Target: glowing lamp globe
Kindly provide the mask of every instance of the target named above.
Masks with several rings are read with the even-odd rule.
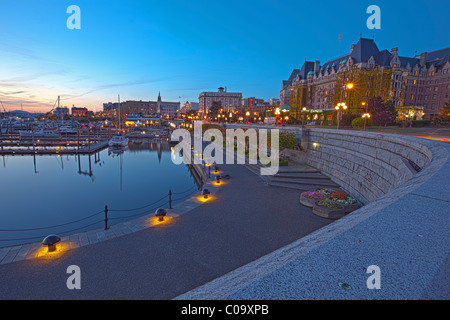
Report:
[[[164,221],[164,217],[167,215],[167,211],[165,209],[161,208],[159,209],[157,209],[155,213],[155,216],[158,217],[159,222],[160,221]]]
[[[204,189],[202,192],[203,197],[206,199],[207,199],[210,194],[210,191],[208,189]]]
[[[48,252],[52,252],[56,251],[56,245],[61,242],[61,238],[59,236],[55,235],[48,235],[42,242],[42,246],[46,247],[48,248]]]

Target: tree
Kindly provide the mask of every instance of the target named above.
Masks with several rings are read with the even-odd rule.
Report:
[[[219,112],[222,107],[222,106],[220,101],[212,101],[211,107],[209,111],[210,112],[210,116],[214,118],[215,116],[216,118],[219,113]]]
[[[395,103],[393,100],[387,100],[385,103],[385,109],[389,116],[389,120],[388,124],[395,124],[395,121],[398,115],[398,111],[396,110]]]
[[[381,97],[373,97],[368,100],[367,105],[367,110],[371,117],[375,123],[381,126],[386,126],[390,120],[391,119],[391,115],[389,113],[386,109],[386,105],[383,101]]]
[[[437,122],[441,124],[449,124],[450,122],[450,100],[448,100],[443,106],[440,111],[439,115],[437,119]]]

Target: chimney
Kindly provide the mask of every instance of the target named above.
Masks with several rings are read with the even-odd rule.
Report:
[[[315,73],[319,72],[320,68],[320,61],[316,60],[315,59],[314,66],[314,73]]]
[[[425,67],[426,65],[427,52],[423,52],[425,53],[421,53],[419,58],[420,60],[419,65],[420,63],[420,67]]]
[[[398,55],[398,47],[394,47],[396,48],[392,48],[390,52],[392,55]]]
[[[350,54],[354,51],[355,45],[356,44],[353,44],[351,45]]]

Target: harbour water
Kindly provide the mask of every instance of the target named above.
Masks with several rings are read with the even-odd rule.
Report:
[[[158,207],[168,207],[169,189],[173,194],[173,204],[197,192],[197,186],[186,165],[176,165],[170,160],[173,156],[170,146],[167,142],[157,142],[144,141],[135,143],[131,142],[124,152],[106,149],[91,155],[0,156],[0,247],[39,241],[47,235],[55,233],[61,236],[104,227],[104,207],[108,206],[109,225],[121,222],[154,212]]]

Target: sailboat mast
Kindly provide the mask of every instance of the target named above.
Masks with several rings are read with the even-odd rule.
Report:
[[[119,125],[118,127],[120,132],[121,128],[121,108],[120,99],[120,95],[118,95],[118,104],[119,104],[118,108],[119,110],[118,114],[119,118]]]

